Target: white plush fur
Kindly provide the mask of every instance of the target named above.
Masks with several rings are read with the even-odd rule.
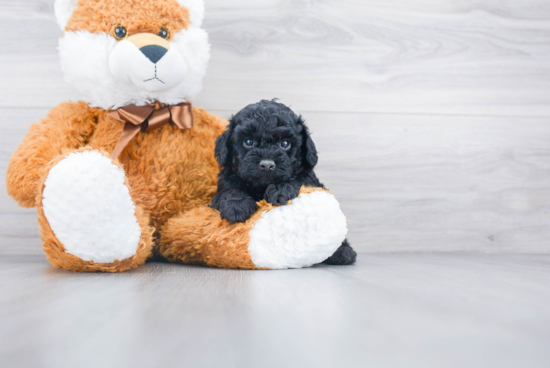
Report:
[[[127,40],[122,40],[117,43],[110,55],[109,60],[109,66],[112,74],[118,82],[122,82],[150,92],[159,92],[171,89],[181,84],[188,71],[187,64],[184,59],[181,52],[176,48],[170,48],[164,56],[155,64],[145,56],[138,48],[135,44]]]
[[[57,22],[60,28],[64,30],[69,20],[77,6],[78,0],[56,0],[54,7],[55,14]],[[181,5],[186,7],[189,11],[191,24],[196,27],[201,27],[205,12],[203,0],[177,0]]]
[[[136,254],[141,233],[141,229],[135,216],[135,207],[125,182],[124,171],[112,163],[110,159],[95,151],[86,151],[79,153],[72,153],[51,169],[46,180],[42,203],[46,217],[52,230],[68,252],[86,261],[93,261],[97,263],[110,263],[128,258]]]
[[[158,83],[155,88],[153,83],[143,83],[143,77],[149,69],[153,78],[155,65],[142,55],[136,47],[132,48],[128,45],[129,41],[118,42],[110,35],[102,33],[96,35],[86,31],[65,32],[59,43],[61,64],[66,80],[72,84],[85,96],[85,100],[92,106],[107,109],[112,109],[131,104],[141,105],[157,101],[168,104],[176,104],[194,99],[202,88],[202,82],[209,60],[210,48],[206,31],[191,25],[188,29],[175,34],[168,53],[157,64],[157,73],[165,84]],[[132,72],[136,72],[135,76],[128,76]],[[119,63],[118,67],[112,64]]]
[[[341,210],[338,202],[333,195],[323,191],[317,191],[312,193],[304,194],[293,200],[292,204],[276,208],[263,214],[250,232],[249,250],[252,260],[256,267],[274,269],[298,268],[307,267],[322,262],[331,256],[343,242],[347,234],[347,221]]]

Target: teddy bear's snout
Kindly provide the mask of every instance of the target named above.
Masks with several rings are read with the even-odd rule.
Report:
[[[142,90],[153,92],[163,91],[174,87],[178,85],[183,81],[188,70],[187,64],[178,47],[171,47],[170,42],[156,35],[148,33],[141,33],[129,37],[117,43],[110,56],[109,61],[111,72],[118,81],[130,84]]]

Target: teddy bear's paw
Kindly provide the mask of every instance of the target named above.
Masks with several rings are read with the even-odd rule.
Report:
[[[250,232],[250,241],[248,247],[252,261],[257,268],[279,269],[308,267],[314,264],[321,263],[332,255],[337,250],[344,240],[347,234],[347,221],[341,210],[338,202],[333,195],[323,190],[317,190],[308,192],[303,192],[288,205],[277,207],[263,213],[261,217],[255,223],[253,228]]]
[[[84,261],[106,264],[127,259],[136,255],[142,233],[142,229],[136,217],[136,209],[125,181],[125,174],[123,169],[114,164],[111,159],[96,151],[87,151],[71,153],[51,168],[44,184],[42,203],[44,214],[53,232],[62,244],[66,253],[73,255]]]

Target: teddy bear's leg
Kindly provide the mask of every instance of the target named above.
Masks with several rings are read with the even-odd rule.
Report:
[[[206,265],[225,268],[264,269],[278,269],[307,267],[322,262],[331,256],[341,245],[347,235],[347,221],[340,208],[338,202],[330,192],[316,188],[302,188],[300,195],[285,206],[275,207],[263,201],[259,203],[259,209],[247,222],[231,224],[226,220],[222,220],[218,211],[210,208],[197,208],[168,221],[162,229],[159,250],[160,254],[171,261]]]
[[[62,155],[52,161],[45,175],[37,201],[37,205],[44,249],[48,259],[56,267],[77,271],[94,271],[117,272],[140,266],[150,256],[153,242],[152,237],[153,230],[149,225],[149,217],[134,203],[124,171],[118,162],[111,159],[107,153],[89,149],[82,149],[71,153]]]

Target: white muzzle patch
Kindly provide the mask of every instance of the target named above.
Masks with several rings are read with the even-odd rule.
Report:
[[[157,92],[170,89],[180,84],[184,79],[188,70],[185,60],[177,48],[173,47],[167,49],[157,45],[147,45],[139,48],[132,42],[128,40],[119,41],[112,51],[109,58],[109,67],[112,74],[118,81],[131,84],[140,89],[152,92]]]

